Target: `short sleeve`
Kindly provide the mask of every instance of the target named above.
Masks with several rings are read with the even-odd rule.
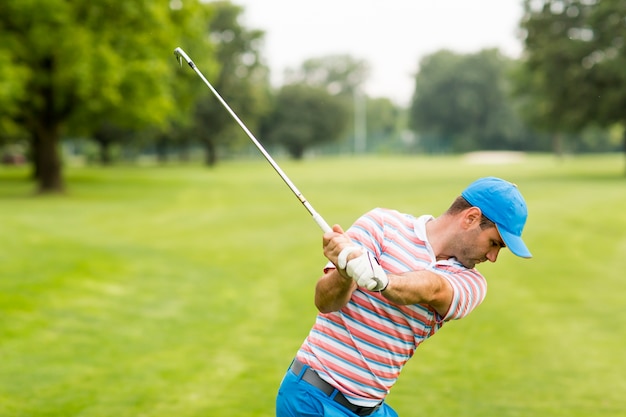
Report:
[[[476,269],[456,271],[449,271],[436,267],[433,272],[437,272],[452,285],[453,293],[453,297],[450,308],[443,318],[443,321],[456,320],[460,319],[466,316],[482,303],[486,296],[487,288],[487,284],[485,279]]]

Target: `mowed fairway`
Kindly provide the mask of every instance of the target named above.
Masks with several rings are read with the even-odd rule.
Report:
[[[33,197],[25,169],[0,167],[0,417],[128,417],[273,416],[276,390],[286,369],[314,320],[313,288],[325,262],[321,250],[321,231],[269,165],[261,160],[222,163],[212,170],[197,166],[66,168],[68,192],[65,196]],[[278,162],[319,213],[330,223],[346,226],[367,210],[380,205],[416,214],[440,214],[468,183],[482,175],[502,176],[520,185],[531,211],[524,237],[535,258],[524,261],[503,250],[497,263],[479,266],[490,284],[486,301],[467,319],[447,324],[436,337],[421,345],[387,400],[402,416],[457,417],[589,417],[626,415],[626,183],[623,155],[555,159],[550,156],[534,156],[515,164],[474,164],[459,158],[396,157],[327,159]]]

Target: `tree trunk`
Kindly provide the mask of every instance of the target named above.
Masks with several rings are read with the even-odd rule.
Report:
[[[626,130],[625,128],[623,135],[623,149],[625,160],[626,162]],[[626,168],[625,170],[625,176],[626,174]]]
[[[34,154],[35,158],[34,163],[35,172],[38,185],[38,193],[59,193],[64,191],[64,184],[61,173],[62,169],[61,164],[61,160],[58,149],[59,137],[58,127],[52,126],[46,127],[40,126],[36,133],[37,137],[33,141],[36,147]]]
[[[288,147],[288,151],[292,158],[296,160],[302,160],[304,156],[305,148],[304,146],[294,145]]]
[[[59,193],[64,191],[64,186],[62,175],[61,160],[58,149],[60,133],[60,125],[55,108],[55,93],[52,84],[44,84],[41,88],[41,96],[43,100],[42,112],[33,124],[34,167],[39,193]],[[51,57],[47,57],[42,60],[42,68],[45,73],[50,74],[54,72],[55,66],[55,60]]]
[[[188,141],[186,140],[182,140],[179,145],[178,149],[179,161],[186,163],[190,161],[191,160],[190,149],[190,145]]]
[[[553,142],[552,140],[553,151],[555,155],[560,160],[563,156],[563,137],[562,133],[556,133],[552,136]]]
[[[217,162],[216,148],[212,140],[204,140],[203,143],[204,143],[205,153],[205,164],[208,166],[215,166]]]
[[[166,135],[159,135],[155,143],[155,148],[158,162],[162,164],[167,163],[168,159],[168,141]]]
[[[39,159],[37,155],[38,147],[38,140],[37,135],[33,133],[31,136],[29,156],[29,160],[31,161],[32,166],[31,179],[34,181],[38,181],[40,174]]]
[[[99,147],[100,163],[104,166],[110,166],[112,163],[111,153],[110,151],[111,145],[110,141],[106,140],[97,140],[100,146]]]

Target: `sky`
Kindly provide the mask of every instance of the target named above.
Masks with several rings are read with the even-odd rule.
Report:
[[[265,31],[262,53],[271,71],[272,85],[281,86],[285,68],[298,68],[306,59],[339,54],[348,54],[369,64],[371,73],[364,89],[370,97],[388,97],[398,104],[407,105],[413,93],[414,80],[420,58],[444,48],[460,53],[473,53],[485,48],[499,48],[504,54],[513,58],[519,57],[522,47],[517,37],[517,27],[522,14],[521,0],[323,0],[308,1],[288,0],[230,0],[235,4],[245,8],[240,21],[247,29],[260,29]]]

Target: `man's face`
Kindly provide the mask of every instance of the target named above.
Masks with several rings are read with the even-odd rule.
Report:
[[[468,268],[473,268],[476,264],[487,261],[495,262],[501,248],[506,247],[496,227],[489,227],[482,229],[478,222],[462,232],[457,240],[455,253],[458,261]]]

